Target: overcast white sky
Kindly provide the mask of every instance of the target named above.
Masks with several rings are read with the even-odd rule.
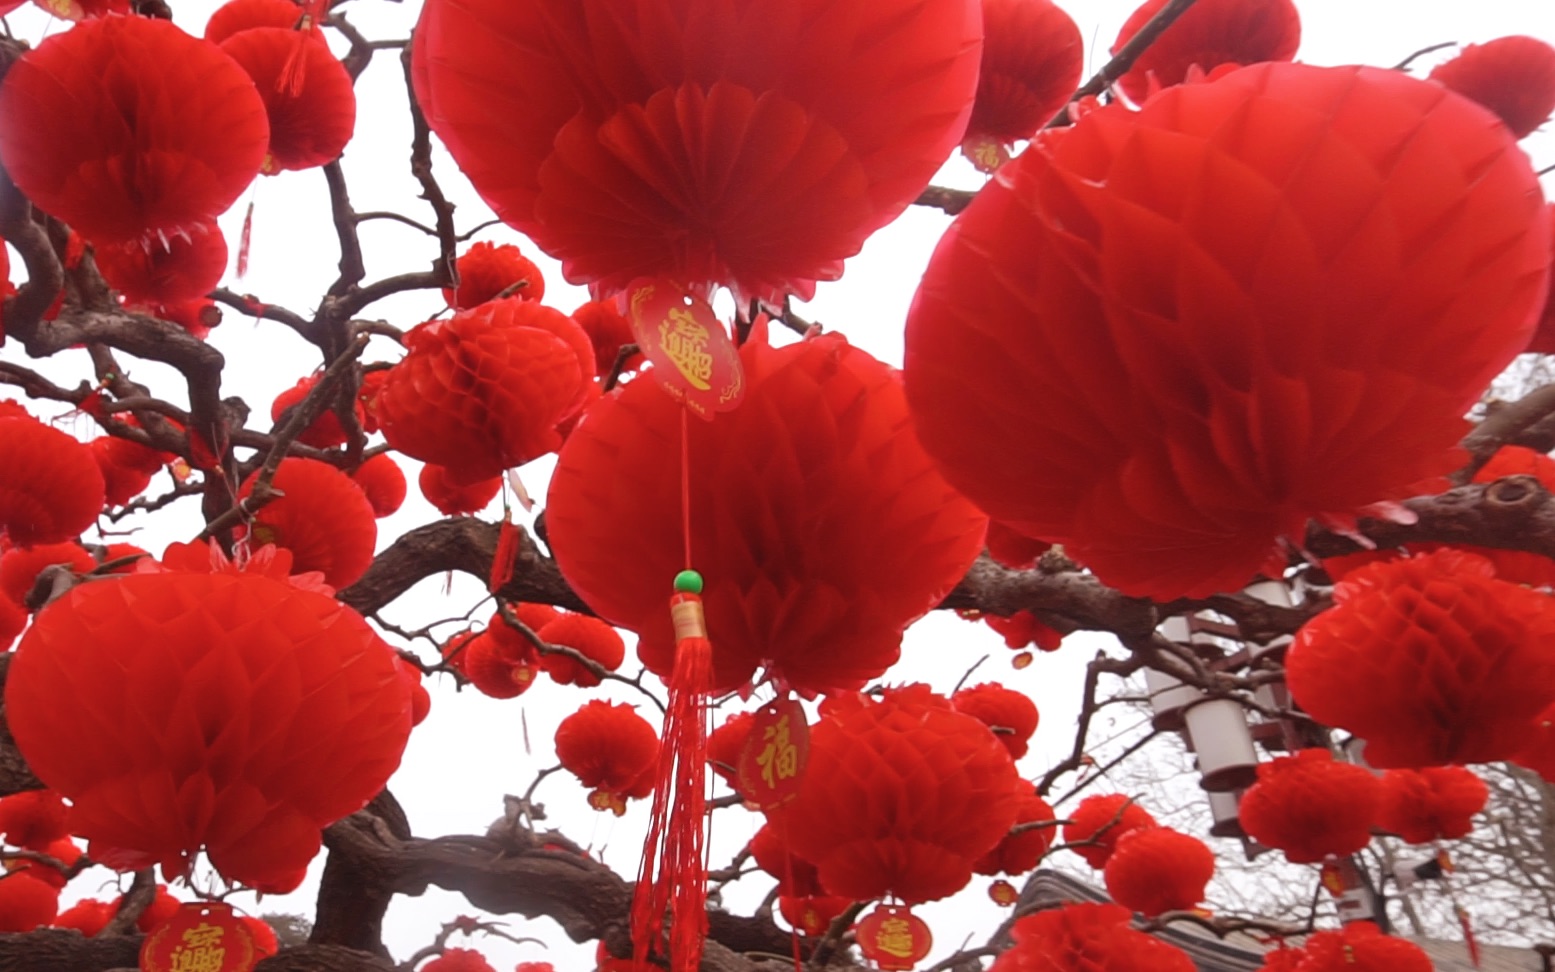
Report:
[[[551,741],[556,724],[588,696],[581,690],[543,682],[519,700],[495,701],[468,690],[457,695],[447,681],[429,685],[435,698],[431,717],[414,733],[402,769],[391,784],[419,836],[480,832],[501,813],[503,793],[523,793],[537,770],[554,764]],[[1298,0],[1305,26],[1300,59],[1315,64],[1394,64],[1415,50],[1441,41],[1478,42],[1515,32],[1555,41],[1555,3],[1538,0]],[[990,656],[972,681],[999,679],[1032,695],[1042,711],[1042,725],[1021,770],[1033,779],[1069,750],[1082,668],[1101,641],[1073,636],[1062,651],[1015,673],[1009,652],[988,629],[939,612],[908,631],[902,664],[889,674],[894,681],[924,680],[945,691],[982,655]],[[916,281],[948,219],[935,211],[914,208],[875,236],[839,282],[821,285],[815,300],[799,311],[891,363],[900,363],[902,321]],[[226,285],[307,314],[336,272],[324,179],[315,171],[262,179],[251,195],[257,203],[250,274]],[[357,210],[397,210],[424,221],[429,217],[407,168],[409,128],[399,64],[393,52],[382,52],[360,81],[358,131],[344,157]],[[223,393],[241,395],[261,414],[276,394],[319,365],[316,351],[280,325],[247,321],[231,311],[210,340],[229,357]],[[621,874],[635,874],[647,809],[639,805],[622,820],[588,810],[582,789],[555,775],[538,790],[556,826],[600,852]],[[429,942],[442,921],[473,910],[457,895],[434,891],[419,899],[397,898],[385,930],[387,943],[399,960]],[[1003,913],[985,897],[987,879],[979,878],[957,898],[920,909],[935,931],[939,956],[996,923]],[[491,939],[477,944],[503,972],[517,961],[545,958],[562,970],[592,969],[593,946],[572,944],[550,923],[529,923],[514,917],[511,932],[545,938],[550,951]],[[428,238],[399,224],[380,222],[363,228],[369,279],[426,267],[436,249]],[[485,593],[472,579],[456,577],[447,596],[441,579],[427,580],[386,614],[409,627],[463,613]],[[1061,0],[1088,40],[1087,73],[1099,66],[1134,0]],[[353,0],[339,9],[373,39],[405,38],[421,3]],[[496,226],[479,238],[518,244],[546,270],[547,304],[569,312],[588,298],[564,283],[554,265],[514,232]],[[436,173],[457,208],[461,232],[490,216],[441,150]],[[443,308],[437,293],[385,301],[368,312],[405,329]],[[715,864],[726,859],[757,829],[758,818],[736,809],[720,817],[714,830]],[[198,530],[192,506],[182,518],[166,518],[132,538],[155,551]],[[404,530],[438,517],[413,489],[400,514],[380,522],[380,547]],[[28,6],[8,19],[15,35],[34,40],[65,27]],[[180,25],[197,34],[217,4],[214,0],[170,0]],[[134,364],[130,376],[181,402],[180,382],[164,368]],[[296,894],[264,902],[263,909],[311,913],[321,856],[308,883]],[[82,354],[65,354],[44,367],[62,383],[72,384],[91,372]],[[948,163],[937,182],[974,189],[982,178],[958,158]],[[1542,131],[1524,142],[1538,168],[1555,164],[1555,138]],[[725,900],[748,913],[771,885],[759,878]],[[1098,720],[1094,739],[1125,733],[1140,721],[1129,713]],[[521,474],[531,493],[542,498],[551,463],[542,459]],[[95,869],[72,884],[76,896],[99,894],[111,876]],[[246,197],[221,221],[234,253]],[[380,340],[364,360],[394,360],[398,348]],[[25,361],[14,341],[0,352],[5,360]],[[603,695],[632,703],[631,692],[606,690]],[[400,460],[413,485],[418,464]]]

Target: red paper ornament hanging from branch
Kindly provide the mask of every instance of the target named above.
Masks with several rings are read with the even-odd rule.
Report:
[[[268,147],[261,169],[267,175],[322,166],[340,157],[353,134],[356,120],[356,97],[351,76],[321,39],[306,39],[295,29],[266,26],[239,31],[220,43],[221,49],[238,63],[251,78],[265,104],[270,131]],[[289,66],[293,58],[300,57],[300,85],[287,84]]]
[[[981,171],[992,172],[1009,159],[1008,151],[1015,141],[1030,139],[1060,111],[1079,85],[1084,63],[1084,45],[1079,29],[1066,12],[1050,0],[982,0],[984,43],[979,79],[972,112],[962,142],[962,151]]]
[[[188,232],[225,211],[259,171],[269,134],[263,103],[245,71],[213,44],[190,36],[170,22],[141,16],[118,16],[84,22],[49,38],[10,67],[0,88],[0,159],[19,189],[32,201],[94,242],[121,242]]]
[[[1418,945],[1403,939],[1385,935],[1370,921],[1358,921],[1346,924],[1342,931],[1322,931],[1311,936],[1304,947],[1302,960],[1295,966],[1296,972],[1432,972],[1436,967],[1432,960]]]
[[[1226,65],[1237,66],[1264,62],[1293,60],[1302,37],[1299,14],[1293,0],[1198,0],[1166,28],[1139,56],[1128,71],[1115,84],[1135,103],[1141,102],[1153,91],[1182,83],[1196,72],[1206,73]],[[1109,52],[1114,55],[1168,4],[1169,0],[1148,0],[1130,15]]]
[[[959,690],[951,698],[951,703],[956,710],[973,717],[987,725],[1009,752],[1012,758],[1018,760],[1026,754],[1030,737],[1037,728],[1039,717],[1038,709],[1028,696],[997,683],[984,683]]]
[[[1063,839],[1065,844],[1078,845],[1069,847],[1095,869],[1103,868],[1122,836],[1133,830],[1158,826],[1153,816],[1124,794],[1093,795],[1084,799],[1069,816],[1069,822],[1063,826]]]
[[[1154,917],[1168,911],[1191,910],[1203,900],[1206,886],[1214,875],[1215,861],[1213,852],[1199,839],[1169,828],[1156,827],[1133,830],[1121,836],[1105,867],[1104,875],[1108,893],[1117,903],[1148,917]]]
[[[895,0],[827,0],[796,7],[788,0],[745,3],[595,0],[559,5],[532,0],[432,1],[423,8],[413,53],[416,97],[435,132],[496,214],[562,263],[566,279],[614,292],[637,276],[665,276],[694,288],[725,283],[753,296],[809,291],[814,280],[834,279],[869,234],[895,217],[917,196],[960,138],[976,86],[981,34],[977,5],[963,0],[922,0],[906,10]]]
[[[588,802],[597,810],[611,810],[617,817],[625,813],[625,799],[646,797],[653,791],[660,744],[651,725],[630,706],[595,700],[587,703],[563,720],[556,730],[556,753],[563,766],[575,775],[584,787],[592,789]]]
[[[121,243],[106,243],[95,246],[95,259],[105,281],[131,305],[166,305],[202,297],[217,285],[225,272],[228,252],[224,237],[213,220],[196,224],[187,230],[161,237],[143,238]]]
[[[1382,775],[1379,807],[1375,825],[1412,844],[1423,844],[1466,837],[1473,830],[1473,817],[1484,809],[1489,797],[1488,787],[1473,771],[1463,767],[1427,767],[1420,770],[1389,770]]]
[[[1184,951],[1129,927],[1130,912],[1125,908],[1109,904],[1072,904],[1020,918],[1011,929],[1015,944],[1000,955],[989,972],[1095,972],[1101,970],[1124,972],[1196,972],[1197,967]]]
[[[0,465],[0,534],[18,547],[57,543],[73,539],[93,524],[105,501],[105,482],[89,446],[65,433],[45,425],[25,414],[0,416],[0,454],[6,458]]]
[[[1527,158],[1479,107],[1417,78],[1373,68],[1262,64],[1164,92],[1135,113],[1117,105],[1091,112],[1060,136],[1039,139],[982,191],[941,240],[908,315],[904,372],[919,434],[952,483],[994,517],[1029,535],[1065,544],[1066,552],[1125,593],[1162,599],[1237,590],[1281,553],[1279,537],[1300,534],[1310,516],[1351,516],[1367,505],[1413,495],[1413,484],[1456,468],[1464,415],[1488,382],[1527,343],[1547,284],[1550,236],[1540,190]]]
[[[974,863],[974,869],[978,874],[1016,876],[1034,870],[1058,835],[1058,826],[1041,826],[1056,821],[1054,809],[1037,793],[1034,785],[1022,779],[1017,784],[1017,810],[1012,831],[1026,825],[1032,825],[1018,833],[1011,832],[1004,837],[997,846]]]
[[[460,255],[456,262],[459,284],[457,289],[443,287],[443,296],[449,307],[456,309],[469,309],[492,300],[509,297],[539,302],[545,293],[544,279],[538,267],[523,255],[517,246],[511,244],[497,245],[487,242],[477,242]]]
[[[1498,116],[1518,140],[1529,136],[1555,113],[1555,47],[1534,37],[1514,35],[1464,47],[1459,55],[1432,70],[1428,78],[1479,103]]]
[[[1381,799],[1381,784],[1371,772],[1353,764],[1335,761],[1326,749],[1306,749],[1293,756],[1283,757],[1258,765],[1258,781],[1242,795],[1239,805],[1239,820],[1250,838],[1282,851],[1291,863],[1317,863],[1330,856],[1343,856],[1357,852],[1371,841],[1371,830]]]
[[[256,547],[271,543],[290,551],[295,572],[320,571],[327,585],[339,589],[355,583],[371,565],[377,537],[376,515],[362,490],[350,477],[323,461],[289,456],[282,460],[271,482],[278,495],[257,510],[246,530]],[[239,491],[239,498],[249,497],[259,476],[258,470],[245,481]]]
[[[191,855],[205,846],[214,867],[229,879],[274,891],[295,888],[320,846],[320,828],[358,810],[379,791],[397,766],[410,731],[410,699],[392,651],[359,616],[323,592],[289,583],[290,554],[267,547],[238,570],[214,548],[174,544],[161,563],[75,587],[40,612],[15,653],[6,683],[6,714],[18,747],[38,776],[71,802],[71,831],[92,841],[92,858],[131,870],[160,862],[168,876],[186,873]]]
[[[211,14],[203,33],[204,39],[219,45],[238,32],[261,27],[296,28],[303,15],[303,8],[292,0],[230,0]]]

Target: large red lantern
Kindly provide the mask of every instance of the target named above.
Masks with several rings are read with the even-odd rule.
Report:
[[[1268,61],[1290,61],[1296,56],[1302,29],[1294,0],[1200,0],[1182,14],[1145,49],[1116,84],[1133,102],[1142,102],[1152,90],[1179,84],[1191,77],[1194,71],[1208,72],[1223,65],[1245,65]],[[1110,51],[1115,54],[1167,5],[1168,0],[1147,0],[1127,19]]]
[[[1366,921],[1348,923],[1341,931],[1318,932],[1309,938],[1304,947],[1302,960],[1295,966],[1296,972],[1432,972],[1436,967],[1430,957],[1417,945],[1407,940],[1383,934],[1374,924]]]
[[[115,16],[81,23],[49,38],[11,67],[0,87],[0,159],[20,190],[32,201],[94,242],[120,242],[187,232],[225,211],[259,171],[268,137],[264,105],[244,70],[212,43],[190,36],[170,22],[141,16]]]
[[[1381,778],[1381,796],[1376,822],[1377,826],[1412,844],[1425,844],[1444,839],[1457,839],[1467,836],[1473,828],[1473,817],[1484,809],[1489,797],[1488,787],[1473,771],[1463,767],[1430,767],[1420,770],[1388,770]]]
[[[1136,112],[1117,105],[1091,112],[1062,134],[1040,138],[979,195],[941,240],[908,315],[905,376],[919,434],[952,483],[994,518],[1055,543],[1125,593],[1164,599],[1239,589],[1316,515],[1347,516],[1370,504],[1413,495],[1413,484],[1457,467],[1464,412],[1530,336],[1549,273],[1549,227],[1536,177],[1508,133],[1467,100],[1393,70],[1269,63],[1165,91]]]
[[[811,731],[808,767],[794,801],[768,812],[768,819],[783,830],[792,851],[816,866],[821,884],[831,894],[863,900],[892,895],[909,904],[933,900],[955,893],[970,881],[973,863],[1000,843],[1016,818],[1018,778],[1008,754],[983,723],[951,709],[943,698],[915,689],[891,693],[879,702],[863,700],[833,706]]]
[[[1013,945],[998,957],[989,972],[1126,972],[1196,972],[1197,967],[1185,952],[1128,926],[1131,916],[1126,908],[1108,904],[1073,904],[1023,917],[1012,928]]]
[[[687,428],[692,561],[705,578],[705,610],[717,687],[733,688],[750,679],[760,665],[801,692],[859,687],[897,661],[902,629],[935,605],[963,575],[980,550],[985,519],[938,476],[915,438],[897,373],[833,334],[781,348],[770,348],[759,328],[740,350],[747,386],[741,407]],[[551,481],[547,519],[549,542],[564,576],[595,612],[615,625],[638,632],[641,658],[655,673],[670,674],[676,643],[665,603],[667,583],[684,565],[680,452],[682,408],[651,382],[633,381],[597,402],[567,442]]]
[[[583,407],[594,372],[592,346],[586,333],[565,314],[530,301],[510,297],[456,313],[452,318],[427,322],[406,334],[407,356],[387,372],[369,405],[390,446],[416,459],[446,467],[455,479],[465,483],[488,479],[557,449],[563,441],[556,427]]]
[[[1482,44],[1467,45],[1458,56],[1434,68],[1428,78],[1482,104],[1500,118],[1518,140],[1527,137],[1555,113],[1555,47],[1534,37],[1514,35],[1495,39]]]
[[[248,529],[256,546],[272,543],[291,552],[294,569],[298,572],[321,571],[325,583],[339,590],[352,584],[364,574],[372,562],[377,536],[377,524],[372,506],[358,484],[336,468],[322,461],[290,456],[282,460],[271,482],[277,495],[256,512]],[[252,492],[258,471],[245,481],[238,494],[245,498]]]
[[[963,152],[982,170],[991,171],[1007,160],[1009,148],[1014,142],[1031,138],[1061,110],[1079,85],[1084,61],[1084,46],[1080,31],[1068,14],[1051,0],[982,0],[984,43],[980,73],[973,109],[963,139]]]
[[[214,866],[230,880],[277,890],[294,888],[320,846],[320,829],[359,809],[378,793],[397,766],[410,731],[410,699],[391,650],[358,615],[323,593],[289,584],[290,554],[269,548],[253,556],[242,570],[226,562],[214,548],[173,544],[161,564],[77,586],[39,612],[12,660],[6,686],[6,714],[18,747],[37,775],[71,802],[71,831],[92,841],[92,858],[130,869],[161,863],[166,874],[184,874],[191,855],[204,845]]]
[[[614,292],[638,276],[668,276],[687,286],[725,283],[753,295],[806,291],[815,279],[834,279],[869,234],[898,215],[919,193],[961,137],[977,80],[981,35],[977,4],[959,0],[822,0],[797,7],[789,0],[746,2],[588,0],[560,5],[536,0],[435,0],[424,6],[413,49],[417,98],[432,127],[496,214],[562,262],[567,279]]]
[[[276,26],[263,26],[240,31],[221,42],[221,48],[248,73],[265,104],[270,130],[267,153],[261,170],[268,174],[321,166],[339,157],[355,131],[356,101],[352,78],[321,39],[300,37],[298,30]],[[301,64],[290,63],[300,57]]]
[[[26,415],[0,415],[0,454],[6,458],[0,465],[0,532],[13,544],[21,547],[70,541],[93,524],[105,501],[105,482],[89,446]]]
[[[1133,830],[1123,835],[1106,863],[1104,874],[1108,894],[1119,904],[1150,918],[1172,910],[1191,910],[1203,900],[1206,886],[1214,875],[1214,853],[1199,839],[1169,828],[1157,827]]]
[[[1415,557],[1372,564],[1351,572],[1336,588],[1335,605],[1303,626],[1285,659],[1288,686],[1297,704],[1319,722],[1349,730],[1367,741],[1366,760],[1377,768],[1408,768],[1512,759],[1526,744],[1527,725],[1555,698],[1555,603],[1545,594],[1495,578],[1491,563],[1471,553],[1445,549]]]
[[[1370,842],[1372,826],[1381,800],[1381,784],[1371,772],[1353,764],[1335,761],[1327,750],[1310,749],[1258,765],[1258,781],[1240,797],[1239,820],[1249,836],[1263,844],[1283,851],[1291,863],[1318,863],[1328,857],[1356,853]]]

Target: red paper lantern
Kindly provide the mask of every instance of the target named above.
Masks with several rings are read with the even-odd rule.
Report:
[[[1495,39],[1483,44],[1465,46],[1458,56],[1434,68],[1428,78],[1477,102],[1498,116],[1518,140],[1527,137],[1555,113],[1555,48],[1537,38],[1514,35]]]
[[[259,918],[248,916],[243,916],[239,919],[253,943],[255,954],[261,958],[275,955],[279,950],[279,943],[275,932],[268,923]]]
[[[982,0],[984,40],[980,73],[973,108],[962,143],[964,153],[983,171],[991,171],[1008,158],[1008,150],[1015,141],[1030,139],[1063,108],[1080,83],[1084,60],[1084,44],[1079,30],[1070,16],[1050,0]]]
[[[926,956],[932,948],[932,936],[929,927],[905,907],[882,903],[856,924],[854,931],[854,938],[864,956],[877,968],[886,972],[907,972]]]
[[[751,856],[759,868],[778,880],[778,894],[787,896],[805,897],[825,894],[815,866],[792,852],[781,828],[767,822],[748,843]]]
[[[145,937],[140,950],[139,969],[143,972],[182,972],[186,969],[198,969],[202,972],[247,972],[257,960],[256,949],[244,923],[228,905],[208,902],[192,902],[174,909],[170,916]]]
[[[442,465],[463,482],[489,478],[557,449],[562,442],[555,426],[575,414],[585,401],[594,371],[591,343],[578,325],[560,312],[531,301],[510,298],[456,313],[451,319],[427,322],[406,334],[407,357],[388,371],[372,402],[372,409],[390,446],[421,461]]]
[[[1282,941],[1276,950],[1266,953],[1264,957],[1264,963],[1260,968],[1259,972],[1298,972],[1300,964],[1306,957],[1305,949],[1293,948],[1289,947]]]
[[[1297,972],[1433,972],[1435,965],[1425,952],[1412,942],[1383,934],[1373,923],[1361,921],[1345,925],[1342,931],[1317,932],[1307,940],[1302,961],[1296,967]]]
[[[6,458],[0,466],[0,532],[16,547],[58,543],[72,539],[93,524],[105,501],[105,482],[89,447],[67,434],[22,415],[0,417],[0,454]]]
[[[1197,972],[1194,962],[1179,949],[1129,927],[1130,913],[1121,906],[1105,904],[1072,904],[1023,917],[1011,929],[1015,944],[1001,954],[991,967],[990,972],[1142,972]]]
[[[51,864],[39,861],[12,861],[6,867],[17,873],[25,872],[58,889],[63,889],[68,882],[65,873]],[[82,849],[67,837],[62,837],[38,849],[42,853],[54,859],[69,868],[74,866],[83,856]]]
[[[1025,695],[996,683],[984,683],[957,691],[950,700],[957,711],[970,715],[989,727],[1015,760],[1026,754],[1030,737],[1038,726],[1039,714],[1034,703]]]
[[[346,444],[350,437],[340,419],[333,409],[333,401],[326,401],[309,425],[297,437],[297,441],[321,449],[327,449]],[[292,387],[280,393],[273,401],[270,412],[272,421],[279,424],[285,420],[292,409],[301,403],[316,385],[322,375],[314,374],[301,379]],[[358,402],[353,406],[359,424],[365,421],[365,408]]]
[[[1526,351],[1544,354],[1555,353],[1555,292],[1545,302],[1535,333]],[[1555,225],[1555,204],[1549,204],[1546,211],[1551,214],[1552,225]],[[1555,277],[1555,270],[1552,270],[1552,277]]]
[[[136,927],[141,931],[149,934],[177,916],[183,908],[183,902],[172,894],[165,884],[157,884],[153,899],[136,919]]]
[[[578,308],[570,315],[589,336],[594,349],[597,377],[607,377],[614,367],[620,348],[635,341],[630,322],[616,309],[613,301],[589,301]],[[625,373],[639,370],[646,358],[640,351],[629,356],[620,369]]]
[[[111,242],[187,233],[224,212],[258,173],[269,134],[263,104],[249,77],[215,45],[190,36],[166,20],[124,15],[85,22],[49,38],[13,65],[0,86],[0,159],[19,189],[38,206],[67,223],[89,240]]]
[[[545,293],[544,279],[538,267],[523,255],[517,246],[511,244],[497,245],[487,242],[477,242],[456,260],[458,288],[443,288],[443,296],[449,307],[456,309],[469,309],[501,297],[510,297],[539,302]]]
[[[1136,829],[1156,827],[1156,822],[1151,814],[1124,794],[1093,795],[1084,799],[1069,816],[1069,822],[1063,827],[1063,838],[1065,845],[1083,844],[1067,848],[1082,856],[1091,867],[1098,869],[1104,868],[1119,840],[1124,834]]]
[[[1488,788],[1474,772],[1464,767],[1429,767],[1421,770],[1388,770],[1381,778],[1381,796],[1376,825],[1412,844],[1424,844],[1443,839],[1457,839],[1467,836],[1473,828],[1472,818],[1484,809],[1489,797]]]
[[[422,972],[497,972],[489,963],[480,952],[470,949],[450,948],[443,951],[441,955],[422,967]]]
[[[977,196],[940,242],[907,318],[905,376],[919,434],[952,483],[994,517],[1029,535],[1065,544],[1066,552],[1125,593],[1162,599],[1238,590],[1279,552],[1278,537],[1300,533],[1313,515],[1346,516],[1369,504],[1414,495],[1411,485],[1459,466],[1463,415],[1487,383],[1528,341],[1549,271],[1549,227],[1527,156],[1472,103],[1397,71],[1274,63],[1165,91],[1135,113],[1117,105],[1090,112],[1060,136],[1040,139]]]
[[[457,483],[445,467],[432,464],[425,464],[418,476],[418,486],[424,498],[445,516],[472,515],[485,509],[501,490],[502,476],[497,476],[468,483]]]
[[[952,710],[942,697],[914,691],[894,693],[878,701],[834,705],[811,731],[808,765],[795,800],[768,812],[769,821],[784,829],[793,852],[816,865],[822,886],[830,893],[862,900],[892,895],[908,904],[938,899],[959,891],[971,879],[973,862],[996,847],[1008,832],[1017,814],[1016,774],[1008,753],[981,722]]]
[[[1156,827],[1133,830],[1122,835],[1106,864],[1104,874],[1108,893],[1118,904],[1151,918],[1168,911],[1191,910],[1203,900],[1206,886],[1214,875],[1215,855],[1201,840],[1169,828]]]
[[[32,591],[40,574],[48,567],[58,565],[68,567],[72,573],[83,574],[94,570],[97,564],[90,554],[76,542],[37,545],[29,548],[13,548],[0,555],[0,596],[19,606],[24,606],[26,598]]]
[[[1036,868],[1050,847],[1059,830],[1056,826],[1044,826],[1006,835],[997,846],[974,863],[976,873],[992,876],[1001,873],[1012,876],[1023,874]],[[1056,819],[1053,808],[1038,795],[1032,784],[1022,780],[1017,783],[1017,810],[1012,829],[1025,825],[1051,822]]]
[[[9,933],[28,932],[51,923],[58,912],[59,889],[31,874],[16,872],[0,877],[0,932]]]
[[[97,265],[105,280],[130,305],[166,305],[202,297],[219,283],[226,269],[228,252],[224,237],[215,221],[204,221],[172,235],[145,237],[124,242],[98,244],[94,250]]]
[[[597,810],[611,809],[617,816],[624,815],[626,799],[647,797],[653,790],[659,753],[659,742],[652,726],[629,705],[594,700],[586,703],[558,726],[555,739],[557,756],[563,766],[575,775],[583,786],[592,789],[588,802]]]
[[[755,720],[754,712],[741,712],[730,716],[721,726],[709,733],[706,748],[708,763],[714,772],[738,792],[738,768]]]
[[[407,495],[408,485],[404,474],[397,463],[387,454],[379,454],[367,459],[350,475],[367,498],[375,516],[380,519],[391,515],[399,510]]]
[[[9,650],[10,646],[26,627],[29,619],[29,612],[24,608],[7,599],[0,599],[0,651]]]
[[[1371,840],[1371,828],[1381,801],[1381,783],[1370,771],[1349,763],[1335,761],[1326,749],[1307,749],[1257,766],[1258,781],[1241,796],[1238,818],[1247,834],[1258,842],[1283,851],[1291,863],[1317,863],[1326,857],[1350,855],[1365,847]]]
[[[430,695],[423,685],[423,672],[400,655],[395,656],[396,667],[410,695],[411,703],[411,719],[412,727],[419,725],[429,713],[431,705]]]
[[[58,793],[45,789],[18,793],[0,799],[0,831],[4,836],[5,842],[13,846],[40,851],[52,843],[68,836],[66,818],[67,808]]]
[[[616,671],[624,659],[625,647],[623,639],[611,626],[597,618],[575,613],[565,613],[538,631],[539,636],[549,644],[572,648],[609,671]],[[540,662],[543,669],[556,683],[589,687],[600,685],[601,678],[577,661],[563,654],[546,654],[541,656]]]
[[[1297,704],[1319,722],[1349,730],[1367,740],[1366,761],[1379,768],[1408,768],[1509,759],[1526,745],[1526,727],[1555,696],[1555,604],[1544,594],[1494,578],[1492,565],[1474,554],[1446,549],[1415,557],[1370,565],[1350,573],[1336,588],[1335,606],[1304,625],[1285,660],[1288,686]]]
[[[849,898],[823,895],[801,896],[780,895],[778,899],[779,911],[792,928],[804,935],[812,937],[826,934],[834,920],[845,912],[854,902]]]
[[[38,777],[71,801],[71,830],[93,842],[92,858],[135,868],[161,861],[167,873],[183,874],[192,853],[205,845],[213,865],[231,881],[293,887],[320,846],[320,828],[365,806],[397,767],[410,729],[409,700],[390,649],[358,615],[324,594],[289,583],[290,554],[268,548],[239,570],[210,548],[174,544],[164,555],[162,569],[142,563],[141,572],[79,585],[40,611],[14,656],[6,683],[6,713],[18,747]]]
[[[493,614],[484,633],[468,643],[463,649],[464,657],[461,670],[477,689],[490,697],[502,699],[517,697],[530,688],[540,670],[539,652],[531,641],[504,621],[499,613]]]
[[[95,937],[109,922],[117,910],[117,905],[95,899],[83,899],[68,909],[59,913],[51,923],[51,927],[75,929],[81,932],[83,936],[88,938]]]
[[[1007,647],[1018,650],[1030,646],[1046,652],[1055,651],[1062,646],[1063,634],[1040,621],[1029,611],[1022,610],[1007,618],[989,614],[982,615],[982,620],[1003,639]]]
[[[372,562],[377,535],[374,511],[360,487],[348,476],[323,461],[294,457],[283,458],[271,483],[279,495],[258,509],[248,529],[257,545],[274,544],[291,552],[297,573],[320,571],[325,583],[337,589],[348,587],[363,575]],[[258,475],[257,471],[246,480],[239,491],[240,498],[249,496]]]
[[[1179,17],[1143,51],[1128,71],[1115,84],[1135,103],[1141,102],[1154,90],[1180,84],[1191,77],[1195,69],[1205,73],[1223,65],[1245,65],[1273,61],[1292,61],[1300,44],[1301,28],[1299,15],[1293,0],[1200,0]],[[1109,53],[1115,54],[1167,5],[1168,0],[1147,0],[1126,21]]]
[[[1546,781],[1555,783],[1555,703],[1552,703],[1535,718],[1529,728],[1528,737],[1524,746],[1514,758],[1515,762],[1540,774]]]
[[[260,170],[266,174],[317,167],[338,159],[355,131],[356,99],[351,76],[322,40],[304,38],[290,27],[264,26],[241,31],[222,41],[220,47],[248,73],[265,104],[270,131],[268,150]],[[292,63],[299,56],[300,64]]]
[[[934,606],[960,579],[981,548],[984,518],[939,477],[915,439],[896,372],[833,335],[771,349],[759,327],[740,351],[747,386],[741,407],[688,427],[692,560],[706,580],[703,596],[717,687],[733,688],[752,678],[759,664],[802,692],[858,687],[897,661],[902,628]],[[682,568],[680,438],[682,408],[652,382],[633,381],[600,400],[568,440],[551,481],[547,512],[549,542],[564,576],[600,617],[639,634],[639,654],[649,669],[666,676],[673,666],[675,643],[665,599],[666,581]]]
[[[117,464],[112,458],[112,443],[117,440],[112,437],[99,437],[88,444],[103,479],[105,503],[110,506],[123,506],[148,488],[153,474]]]
[[[922,0],[907,17],[893,0],[823,0],[798,11],[786,0],[690,6],[666,0],[634,5],[598,0],[557,7],[534,0],[436,1],[425,5],[415,36],[416,95],[430,123],[478,191],[502,219],[562,262],[566,279],[613,292],[639,276],[669,276],[686,285],[726,283],[752,295],[810,291],[812,280],[834,279],[870,233],[894,218],[917,196],[957,142],[967,119],[977,79],[981,32],[977,5],[963,0]]]
[[[238,32],[260,27],[295,28],[299,23],[305,11],[292,0],[230,0],[214,11],[208,20],[203,35],[206,40],[219,45]]]
[[[440,653],[446,666],[461,675],[467,677],[465,666],[470,654],[470,649],[474,642],[483,633],[470,629],[459,633],[448,639],[440,646]]]

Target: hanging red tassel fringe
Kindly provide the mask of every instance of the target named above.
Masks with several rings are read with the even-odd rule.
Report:
[[[295,97],[301,93],[305,79],[307,43],[318,42],[315,33],[326,12],[329,0],[308,0],[304,5],[304,12],[298,24],[297,37],[277,80],[277,90]]]
[[[500,527],[498,541],[495,552],[488,583],[488,591],[494,595],[512,578],[519,541],[519,530],[512,521],[511,512],[507,511]]]
[[[676,664],[671,677],[650,826],[632,909],[632,926],[635,965],[642,969],[651,951],[658,950],[667,911],[670,919],[669,972],[697,972],[707,929],[704,830],[706,811],[705,752],[710,713],[707,699],[712,687],[712,652],[699,595],[703,580],[692,570],[677,575],[671,609],[677,640]]]

